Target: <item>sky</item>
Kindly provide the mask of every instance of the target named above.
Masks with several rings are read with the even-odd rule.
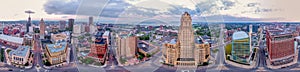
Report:
[[[262,21],[267,22],[296,22],[300,21],[300,10],[296,7],[300,7],[299,0],[247,0],[0,0],[0,6],[1,12],[0,17],[0,21],[11,21],[26,20],[28,16],[24,11],[30,10],[36,12],[30,16],[34,20],[39,20],[42,18],[47,21],[48,20],[56,21],[57,20],[66,20],[73,17],[77,21],[87,21],[89,16],[93,16],[95,21],[99,22],[120,23],[129,23],[136,24],[146,22],[173,23],[179,22],[182,12],[189,12],[192,16],[193,22],[225,22],[248,21],[253,21],[258,22]]]

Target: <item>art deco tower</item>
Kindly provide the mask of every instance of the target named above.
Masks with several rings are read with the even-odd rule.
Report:
[[[206,42],[200,41],[199,38],[196,38],[195,40],[194,33],[194,32],[192,28],[192,20],[190,14],[189,14],[186,12],[182,15],[181,20],[181,24],[178,33],[178,38],[176,39],[172,39],[170,42],[163,45],[164,46],[163,51],[163,56],[165,59],[165,63],[168,64],[174,65],[180,67],[189,67],[193,68],[204,63],[209,61],[210,45]]]
[[[182,16],[181,19],[181,23],[178,35],[178,40],[180,44],[180,53],[179,58],[182,59],[194,60],[194,53],[195,43],[194,39],[195,39],[194,37],[194,33],[192,27],[192,23],[191,25],[192,20],[190,14],[189,15],[186,11]]]
[[[44,39],[45,31],[45,27],[46,29],[45,23],[43,19],[41,19],[40,24],[40,38],[43,39]]]

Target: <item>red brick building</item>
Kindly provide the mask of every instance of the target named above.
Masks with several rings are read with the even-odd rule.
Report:
[[[289,63],[293,61],[295,56],[296,56],[295,49],[295,43],[294,39],[297,35],[298,37],[298,32],[290,31],[282,29],[268,29],[266,32],[266,41],[269,57],[270,61],[272,65],[281,65]]]
[[[108,47],[106,41],[106,39],[104,38],[96,38],[95,43],[91,44],[91,50],[89,54],[88,55],[88,56],[98,59],[101,63],[105,63],[106,58],[107,60]]]

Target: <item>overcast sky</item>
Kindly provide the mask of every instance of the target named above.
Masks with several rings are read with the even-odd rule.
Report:
[[[189,12],[193,17],[193,22],[203,22],[208,21],[210,22],[219,21],[217,22],[224,21],[228,22],[233,21],[296,21],[300,21],[300,10],[297,8],[300,7],[299,0],[287,0],[289,1],[281,0],[1,0],[0,3],[1,14],[0,15],[0,21],[23,20],[27,19],[28,15],[23,11],[30,10],[36,12],[30,16],[35,20],[40,20],[42,17],[45,20],[66,20],[70,18],[76,18],[74,19],[85,21],[88,16],[94,16],[95,21],[101,22],[124,23],[135,23],[157,21],[168,23],[175,22],[179,21],[180,17],[183,12]]]

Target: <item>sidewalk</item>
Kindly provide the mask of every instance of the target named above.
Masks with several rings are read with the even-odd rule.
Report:
[[[253,61],[253,63],[249,65],[245,65],[237,63],[227,60],[225,60],[226,63],[234,66],[248,69],[251,69],[256,67],[256,61]]]
[[[279,69],[285,67],[291,66],[292,65],[297,64],[298,60],[297,61],[298,56],[296,55],[294,60],[292,60],[294,61],[286,64],[275,66],[274,66],[270,64],[270,60],[268,60],[270,59],[266,60],[267,64],[267,67],[271,69]]]

